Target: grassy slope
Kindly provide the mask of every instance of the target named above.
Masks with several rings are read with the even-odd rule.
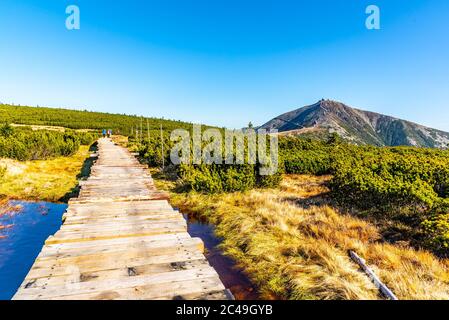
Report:
[[[0,195],[15,199],[30,200],[60,201],[66,194],[70,193],[77,184],[77,176],[81,172],[84,162],[89,155],[88,146],[81,146],[78,152],[74,155],[70,157],[60,157],[48,160],[30,161],[21,162],[7,159],[0,159],[0,166],[7,166],[7,173],[2,179],[0,186]]]
[[[268,297],[273,295],[287,299],[375,299],[380,298],[377,290],[368,279],[348,257],[347,253],[349,249],[354,250],[364,257],[380,277],[397,295],[400,299],[449,299],[449,262],[437,259],[430,253],[384,243],[376,227],[366,221],[342,214],[327,204],[324,195],[328,191],[324,183],[329,177],[321,178],[310,176],[287,176],[279,190],[254,190],[247,192],[211,196],[191,193],[172,193],[172,205],[180,208],[183,212],[197,215],[206,219],[217,226],[216,233],[224,239],[222,246],[225,253],[235,259],[260,289],[263,296]],[[154,178],[160,189],[174,190],[175,184],[155,173]]]
[[[73,129],[112,129],[117,132],[130,133],[132,127],[134,129],[141,126],[144,131],[147,129],[147,120],[149,130],[159,130],[161,124],[165,130],[170,131],[177,128],[190,128],[191,124],[184,122],[171,120],[152,118],[145,118],[121,114],[115,114],[75,110],[38,107],[16,106],[0,104],[0,123],[15,123],[15,124],[65,127]]]

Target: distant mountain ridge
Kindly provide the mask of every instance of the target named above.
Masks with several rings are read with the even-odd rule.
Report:
[[[409,146],[443,148],[449,147],[449,133],[439,130],[430,128],[404,120],[385,115],[353,108],[342,103],[330,100],[321,100],[313,105],[307,106],[285,113],[267,122],[259,128],[268,129],[276,129],[280,132],[289,132],[292,134],[300,134],[305,131],[310,132],[311,130],[320,131],[335,132],[345,139],[358,144],[367,144],[379,146]]]

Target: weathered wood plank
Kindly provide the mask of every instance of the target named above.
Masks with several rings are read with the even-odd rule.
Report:
[[[59,233],[53,237],[49,237],[45,242],[45,244],[65,243],[72,242],[90,241],[97,240],[103,240],[119,238],[137,237],[155,235],[165,234],[170,233],[177,233],[181,232],[186,231],[186,226],[178,226],[175,228],[164,228],[144,230],[132,232],[128,231],[124,232],[108,232],[86,233],[69,234]]]
[[[54,297],[62,297],[68,295],[78,295],[104,291],[113,288],[116,290],[119,289],[132,288],[140,286],[148,286],[147,290],[155,293],[159,292],[157,285],[165,283],[174,283],[196,279],[200,283],[202,278],[218,277],[215,271],[212,267],[198,269],[184,270],[140,276],[128,276],[117,279],[109,279],[101,281],[81,282],[77,282],[77,276],[74,270],[75,276],[72,283],[68,277],[67,282],[61,285],[51,285],[51,277],[48,281],[50,283],[39,288],[33,288],[29,286],[28,288],[22,288],[22,292],[23,296],[27,296],[39,298],[44,296],[49,298]]]
[[[49,281],[51,278],[51,284],[60,285],[66,283],[68,278],[73,282],[76,280],[78,282],[89,282],[110,279],[118,279],[122,277],[148,275],[186,270],[197,269],[203,267],[209,267],[208,262],[204,259],[196,259],[198,260],[182,261],[166,263],[126,266],[115,269],[93,271],[77,272],[70,274],[70,277],[65,276],[53,275],[50,277],[45,277],[29,279],[22,284],[22,287],[26,288],[37,288],[49,285]]]
[[[185,239],[191,239],[190,235],[186,232],[180,233],[166,234],[155,236],[148,236],[128,238],[121,238],[105,240],[100,240],[87,242],[71,243],[57,244],[47,245],[42,249],[54,250],[63,249],[79,249],[81,252],[84,248],[95,247],[112,246],[119,245],[127,245],[132,244],[136,242],[155,243],[165,241],[181,241]]]
[[[76,270],[82,273],[87,272],[116,269],[125,267],[132,267],[140,265],[152,264],[175,263],[181,261],[205,260],[204,256],[200,251],[194,252],[189,251],[187,252],[182,251],[178,253],[172,253],[150,256],[129,257],[125,256],[118,261],[109,258],[105,259],[93,260],[80,259],[76,264],[68,265],[58,263],[56,260],[51,262],[40,262],[36,261],[25,279],[28,280],[45,277],[62,276],[69,276]]]
[[[51,248],[50,246],[46,246],[37,257],[37,260],[41,261],[44,259],[59,259],[71,257],[77,257],[95,254],[116,252],[120,252],[124,251],[129,252],[134,250],[145,251],[145,255],[154,253],[154,250],[167,252],[173,248],[191,248],[203,252],[204,248],[203,242],[198,238],[189,238],[187,239],[181,239],[158,241],[138,241],[116,244],[97,246],[85,247],[81,250],[77,247],[68,248],[63,246],[56,248]]]
[[[167,214],[166,216],[158,215],[154,216],[150,216],[132,217],[133,216],[126,217],[114,216],[99,218],[95,219],[95,218],[70,218],[65,217],[64,224],[67,226],[72,225],[83,224],[87,224],[94,225],[92,224],[113,223],[120,224],[125,223],[123,224],[130,223],[151,223],[153,222],[158,223],[172,221],[181,221],[185,219],[178,214],[171,215]]]
[[[110,198],[106,195],[102,196],[90,196],[86,198],[81,197],[74,199],[69,200],[69,205],[74,204],[86,204],[95,203],[110,202],[131,201],[154,200],[165,200],[169,199],[169,195],[164,192],[152,192],[147,195],[139,195],[119,196]]]
[[[130,299],[137,300],[145,300],[150,299],[155,300],[159,299],[170,300],[186,299],[183,297],[190,297],[187,299],[195,299],[195,297],[206,297],[210,293],[214,293],[218,291],[223,291],[224,286],[216,276],[208,278],[204,278],[199,281],[198,279],[190,280],[186,280],[181,282],[169,283],[161,283],[157,285],[158,292],[154,292],[154,284],[147,284],[130,288],[122,288],[124,289],[113,288],[100,292],[96,292],[84,294],[59,296],[55,297],[33,296],[26,295],[18,296],[19,299],[25,300],[38,299],[61,300],[126,300]]]
[[[187,227],[186,220],[181,217],[176,218],[178,219],[157,220],[147,223],[140,221],[130,221],[118,223],[114,221],[106,221],[102,223],[75,224],[69,225],[65,225],[59,230],[65,233],[94,232],[115,231],[124,231],[128,230],[132,231],[148,229],[165,228],[173,226],[179,226],[179,225]]]

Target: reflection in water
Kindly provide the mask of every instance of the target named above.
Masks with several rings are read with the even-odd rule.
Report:
[[[48,236],[53,234],[60,228],[62,216],[68,205],[43,202],[10,201],[11,206],[21,206],[21,211],[12,211],[0,216],[0,300],[11,299],[22,282],[35,260]]]
[[[213,226],[204,222],[198,220],[188,215],[184,215],[188,222],[188,232],[193,237],[197,237],[202,239],[206,248],[205,255],[210,264],[218,273],[225,287],[229,289],[237,300],[257,300],[260,298],[256,289],[246,275],[236,267],[234,261],[227,257],[225,257],[217,247],[221,241],[215,236]]]

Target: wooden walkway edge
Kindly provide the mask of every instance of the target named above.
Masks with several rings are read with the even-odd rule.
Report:
[[[232,295],[225,288],[216,272],[209,264],[203,254],[204,246],[200,239],[191,237],[187,232],[187,225],[181,213],[175,210],[168,204],[168,195],[155,189],[151,177],[142,165],[125,149],[116,145],[108,139],[103,138],[98,140],[99,156],[91,171],[91,176],[82,183],[79,197],[70,200],[60,230],[47,239],[43,248],[13,299],[18,300],[39,300],[134,299],[232,299]]]

